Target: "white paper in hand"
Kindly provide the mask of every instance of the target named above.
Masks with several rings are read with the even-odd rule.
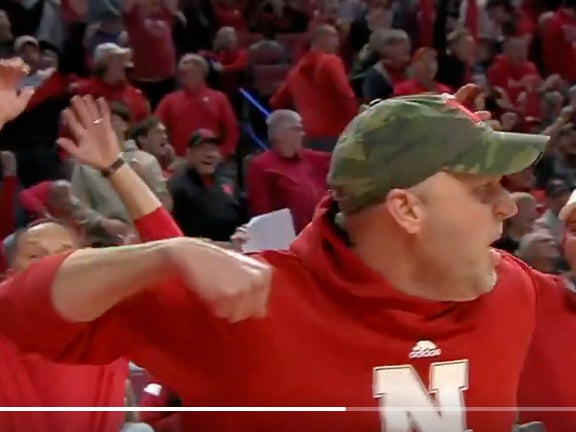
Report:
[[[287,249],[290,244],[296,237],[293,220],[290,211],[286,209],[276,211],[257,216],[250,220],[246,226],[248,240],[243,247],[243,252],[247,253],[265,250],[280,250]]]

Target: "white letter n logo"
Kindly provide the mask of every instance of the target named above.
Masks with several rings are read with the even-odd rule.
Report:
[[[466,416],[463,393],[468,388],[468,360],[433,363],[430,367],[430,387],[429,392],[415,370],[411,365],[380,367],[374,369],[374,378],[373,389],[374,397],[380,399],[380,412],[382,423],[382,432],[473,432],[466,429]]]

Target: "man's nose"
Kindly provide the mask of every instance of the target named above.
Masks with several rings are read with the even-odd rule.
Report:
[[[506,190],[499,199],[495,202],[494,207],[494,211],[498,218],[502,220],[507,219],[514,216],[518,213],[518,208],[515,202]]]

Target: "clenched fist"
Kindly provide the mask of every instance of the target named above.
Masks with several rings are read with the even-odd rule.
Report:
[[[270,265],[250,257],[231,251],[220,248],[212,244],[189,238],[183,238],[174,243],[170,253],[172,262],[176,267],[185,283],[189,286],[217,317],[225,319],[231,322],[236,322],[252,317],[265,317],[271,281],[272,269]]]

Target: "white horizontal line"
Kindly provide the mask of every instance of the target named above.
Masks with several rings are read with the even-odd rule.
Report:
[[[0,412],[344,412],[348,409],[344,407],[0,407]]]
[[[358,411],[371,411],[376,412],[381,410],[376,407],[0,407],[0,412],[335,412]],[[517,408],[511,407],[467,407],[463,409],[458,407],[443,407],[440,409],[437,407],[386,407],[387,412],[437,412],[440,410],[443,412],[459,412],[463,410],[473,412],[571,412],[576,411],[576,406],[574,407],[521,407]]]

